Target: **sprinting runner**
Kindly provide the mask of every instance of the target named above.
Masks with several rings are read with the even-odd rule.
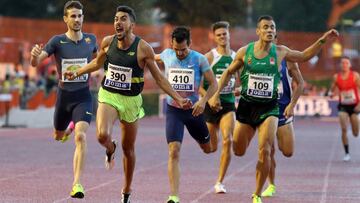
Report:
[[[204,112],[205,119],[210,135],[211,146],[213,151],[217,151],[219,130],[221,131],[222,141],[222,147],[218,177],[215,185],[214,186],[215,193],[226,193],[226,189],[223,183],[224,178],[231,160],[231,139],[235,121],[235,97],[234,93],[235,89],[235,77],[232,77],[226,87],[221,91],[220,98],[222,106],[222,109],[218,112],[213,111],[207,103]],[[230,64],[235,56],[235,52],[230,47],[230,42],[229,23],[225,21],[220,21],[212,24],[212,31],[214,36],[214,40],[217,45],[218,46],[205,54],[214,73],[219,80],[223,72]],[[209,86],[208,82],[204,79],[203,83],[203,87],[200,87],[199,92],[202,96],[204,96]]]
[[[345,152],[344,161],[350,161],[351,157],[349,151],[349,143],[347,135],[347,126],[350,120],[353,136],[357,137],[359,133],[359,122],[358,113],[360,112],[359,91],[360,83],[359,74],[351,69],[351,62],[350,58],[346,57],[341,57],[341,71],[333,76],[333,81],[330,90],[334,91],[336,87],[339,91],[338,115],[341,128],[341,133],[342,143],[344,147]]]
[[[287,157],[291,157],[294,152],[294,143],[295,135],[293,125],[293,121],[294,109],[298,100],[302,93],[304,86],[304,81],[300,71],[297,63],[286,62],[284,59],[281,64],[280,76],[281,76],[280,84],[278,90],[279,97],[278,101],[279,105],[279,116],[278,129],[276,134],[278,146],[283,155]],[[274,143],[271,150],[271,165],[268,177],[269,185],[266,190],[262,192],[261,197],[269,197],[273,196],[276,192],[275,179],[275,170],[276,166],[275,157],[275,143]],[[294,91],[292,90],[292,86],[294,86]]]
[[[212,109],[219,110],[221,106],[220,99],[220,92],[228,82],[233,74],[239,70],[241,71],[241,95],[236,114],[236,122],[233,137],[233,150],[236,156],[240,156],[244,155],[251,140],[254,136],[257,128],[259,137],[258,150],[259,155],[256,170],[256,187],[252,197],[253,203],[261,203],[261,191],[269,172],[271,164],[271,149],[276,134],[278,123],[279,109],[277,99],[277,87],[280,80],[280,64],[283,59],[294,62],[306,61],[319,52],[323,45],[327,40],[338,36],[338,32],[333,29],[323,34],[323,36],[302,52],[290,49],[286,46],[272,44],[276,33],[276,28],[274,20],[271,16],[261,16],[258,20],[256,32],[259,38],[256,42],[252,42],[238,50],[235,58],[231,64],[224,72],[219,82],[219,87],[214,96],[210,99],[209,104]]]
[[[122,203],[130,203],[131,186],[135,165],[135,143],[138,127],[138,120],[144,116],[141,93],[144,85],[144,68],[147,67],[161,89],[162,89],[173,98],[173,102],[177,104],[180,108],[191,108],[191,100],[182,97],[174,91],[169,83],[160,71],[155,62],[155,55],[151,46],[145,41],[133,33],[133,29],[135,25],[136,18],[134,10],[127,6],[118,6],[114,18],[114,27],[116,34],[107,36],[103,39],[99,53],[96,59],[75,72],[67,71],[65,74],[67,78],[72,79],[97,70],[104,66],[106,72],[98,96],[98,106],[96,123],[97,125],[97,136],[99,143],[106,148],[105,165],[106,169],[112,169],[114,165],[114,156],[117,145],[115,140],[112,140],[111,136],[114,122],[120,119],[120,127],[122,131],[122,141],[124,177],[124,186],[122,189]]]
[[[67,70],[74,71],[91,61],[93,54],[97,53],[96,37],[92,34],[84,33],[81,31],[83,22],[83,5],[78,1],[68,1],[64,7],[64,21],[67,25],[68,30],[65,34],[57,35],[51,38],[44,48],[40,45],[36,45],[31,51],[31,62],[32,66],[36,66],[46,58],[54,54],[56,61],[57,72],[60,79],[57,92],[57,98],[54,116],[54,136],[55,140],[60,140],[65,141],[69,132],[66,132],[67,124],[74,125],[69,122],[74,120],[75,126],[75,141],[76,147],[73,162],[74,178],[72,190],[70,194],[73,198],[84,198],[84,191],[80,180],[84,167],[86,152],[86,132],[90,124],[92,112],[92,101],[88,83],[90,75],[88,74],[78,77],[72,82],[61,76]]]
[[[198,143],[203,151],[206,153],[212,152],[210,142],[210,137],[203,114],[204,109],[207,101],[213,95],[217,88],[217,83],[213,73],[205,56],[189,48],[191,41],[190,30],[186,27],[177,27],[172,31],[171,42],[172,49],[165,49],[161,54],[156,57],[158,61],[163,63],[165,67],[165,73],[173,88],[182,96],[191,100],[194,105],[191,109],[187,110],[181,109],[177,103],[171,98],[167,96],[166,123],[166,135],[169,153],[168,164],[168,171],[170,187],[170,195],[166,203],[179,203],[180,166],[179,162],[181,146],[184,134],[184,125],[190,134]],[[202,77],[208,81],[209,86],[203,97],[199,100],[198,91]]]

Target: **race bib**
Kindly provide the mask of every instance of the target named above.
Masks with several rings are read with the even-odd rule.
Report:
[[[221,90],[220,94],[228,94],[233,92],[235,87],[235,77],[231,77],[231,78],[228,82],[226,86]],[[220,78],[221,78],[221,74],[217,74],[216,77],[217,82],[219,82]]]
[[[87,58],[80,58],[78,59],[62,59],[61,61],[61,65],[62,73],[64,73],[66,71],[76,72],[79,69],[87,64]],[[63,74],[62,75],[62,81],[65,82],[85,82],[88,80],[89,74],[85,74],[75,78],[74,80],[69,80],[65,78]]]
[[[248,80],[248,88],[247,95],[249,96],[261,98],[272,98],[273,94],[273,89],[274,77],[272,76],[267,76],[250,74]]]
[[[341,96],[341,103],[344,104],[352,104],[356,103],[356,99],[354,90],[352,88],[351,90],[343,91],[340,92]]]
[[[132,68],[125,67],[111,64],[109,62],[108,66],[108,69],[106,75],[104,86],[109,87],[114,89],[123,90],[131,90],[132,72]]]
[[[193,92],[194,90],[194,70],[190,69],[184,69],[174,68],[170,68],[169,71],[168,76],[168,80],[174,90],[177,91]]]

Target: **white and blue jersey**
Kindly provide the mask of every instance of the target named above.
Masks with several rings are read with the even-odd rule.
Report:
[[[288,73],[287,64],[285,60],[284,59],[281,63],[280,77],[281,77],[278,89],[278,93],[279,95],[278,99],[279,109],[280,111],[278,125],[279,127],[283,125],[287,124],[293,121],[293,117],[286,119],[284,115],[284,111],[287,106],[290,102],[291,101],[292,93],[291,83],[292,79]]]
[[[210,70],[210,66],[206,57],[198,52],[191,50],[186,58],[180,61],[176,56],[176,52],[172,49],[165,49],[160,55],[161,59],[165,65],[165,75],[170,83],[173,89],[179,93],[183,98],[187,98],[191,100],[193,104],[198,101],[199,98],[198,91],[203,73]],[[167,96],[167,104],[179,108],[178,104],[169,96]]]

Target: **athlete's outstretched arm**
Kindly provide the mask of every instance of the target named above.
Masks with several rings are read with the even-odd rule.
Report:
[[[294,115],[294,109],[298,100],[300,97],[303,91],[304,87],[304,80],[300,71],[297,63],[289,62],[287,62],[287,66],[288,68],[289,74],[292,78],[296,85],[292,95],[290,103],[289,103],[284,112],[284,114],[286,118],[290,117]]]
[[[292,50],[284,46],[280,46],[285,52],[285,58],[287,61],[294,62],[302,62],[306,61],[310,59],[318,53],[326,42],[330,40],[339,36],[339,34],[335,29],[331,29],[325,33],[315,42],[310,46],[303,51],[301,52],[296,50]]]
[[[359,73],[354,71],[354,79],[357,87],[356,87],[358,92],[360,92],[360,77]],[[354,107],[355,112],[360,112],[360,102],[355,106],[355,109]]]
[[[102,41],[100,50],[96,56],[92,61],[76,71],[76,72],[67,71],[66,70],[64,74],[66,78],[70,80],[74,80],[75,78],[84,74],[90,73],[100,69],[104,64],[106,57],[106,52],[113,38],[113,36],[106,36]]]
[[[328,92],[328,96],[333,97],[335,91],[337,86],[336,83],[337,78],[337,74],[334,74],[331,85]]]
[[[204,97],[206,93],[206,91],[203,86],[204,80],[204,78],[202,78],[199,88],[199,95],[200,93],[201,97]],[[207,59],[210,65],[211,64],[212,64],[213,59],[213,55],[211,51],[207,53],[206,52],[205,56]]]
[[[143,67],[147,67],[152,75],[157,84],[161,89],[175,100],[181,107],[185,109],[189,109],[192,105],[191,101],[188,99],[183,98],[174,90],[173,89],[168,81],[161,72],[155,61],[155,54],[153,50],[150,45],[145,42],[145,41],[141,40],[140,48],[143,53],[144,53],[145,57],[145,66]]]

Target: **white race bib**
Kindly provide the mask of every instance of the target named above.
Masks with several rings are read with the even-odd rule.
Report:
[[[79,69],[87,64],[87,58],[80,58],[78,59],[62,59],[61,61],[61,65],[62,73],[64,73],[66,71],[76,72]],[[62,81],[65,82],[85,82],[88,80],[89,74],[85,74],[75,78],[74,80],[69,80],[65,78],[63,74],[62,75]]]
[[[132,68],[115,65],[109,63],[108,65],[108,69],[106,75],[104,86],[109,87],[114,89],[123,90],[131,90],[132,72]]]
[[[192,69],[184,69],[174,68],[170,68],[168,74],[168,80],[174,90],[177,91],[193,92],[194,90],[194,70]]]
[[[233,92],[235,87],[235,77],[231,77],[230,80],[229,80],[227,85],[221,90],[220,94],[228,94]],[[217,82],[219,82],[220,78],[221,78],[221,74],[217,74],[216,77]]]
[[[272,98],[273,94],[273,90],[274,76],[268,76],[260,75],[250,74],[248,80],[248,88],[247,95],[249,96],[261,98]]]
[[[356,99],[354,90],[352,88],[351,90],[343,91],[340,92],[341,96],[341,104],[354,104],[356,103]]]

